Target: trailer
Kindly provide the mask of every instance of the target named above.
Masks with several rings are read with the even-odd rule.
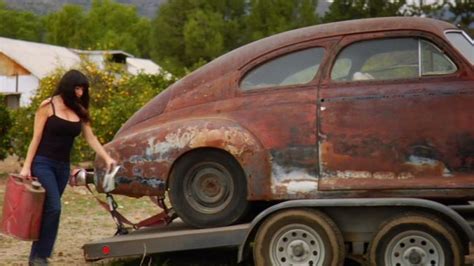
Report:
[[[195,229],[177,220],[166,226],[140,229],[126,234],[98,240],[83,245],[85,260],[90,261],[111,258],[147,255],[168,252],[226,247],[235,247],[238,252],[238,261],[251,260],[252,254],[257,265],[320,265],[331,256],[330,265],[342,265],[344,258],[350,258],[363,264],[372,265],[382,265],[377,262],[382,252],[395,265],[449,265],[453,262],[457,265],[470,264],[474,263],[474,250],[471,245],[474,241],[474,204],[446,205],[434,201],[410,198],[381,198],[357,199],[323,199],[291,200],[274,205],[264,210],[249,223],[213,228]],[[454,246],[451,253],[444,250],[447,244]]]

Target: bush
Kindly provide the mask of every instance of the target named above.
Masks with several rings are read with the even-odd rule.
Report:
[[[12,124],[9,112],[6,105],[5,106],[4,96],[0,95],[0,160],[1,160],[5,159],[8,153],[8,151],[10,147],[10,138],[8,132],[11,125]]]
[[[174,80],[167,79],[165,75],[150,75],[142,74],[135,76],[131,75],[124,71],[123,67],[115,64],[107,65],[105,69],[101,70],[95,65],[89,62],[85,62],[78,70],[82,71],[88,78],[90,83],[89,93],[90,95],[90,107],[89,109],[92,121],[92,127],[95,134],[101,143],[105,143],[111,140],[123,123],[135,112],[151,99],[171,84]],[[66,71],[58,69],[55,73],[41,80],[39,88],[29,107],[17,109],[14,113],[12,130],[15,134],[12,141],[15,153],[24,159],[31,139],[35,112],[42,101],[52,95],[57,84],[62,76]],[[88,145],[83,137],[76,139],[71,158],[73,162],[89,161],[94,159],[94,152]]]

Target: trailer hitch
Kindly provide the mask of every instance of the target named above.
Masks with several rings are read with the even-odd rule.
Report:
[[[102,207],[108,211],[111,215],[117,227],[117,232],[113,235],[121,235],[128,234],[132,228],[132,230],[136,230],[144,227],[161,226],[159,225],[165,226],[172,222],[177,216],[173,209],[166,206],[164,201],[164,197],[158,198],[158,206],[164,210],[157,214],[143,220],[137,223],[132,222],[121,214],[118,210],[118,205],[111,193],[106,193],[106,197],[107,203],[95,196],[87,183],[86,185],[87,189],[90,191]],[[131,227],[126,227],[125,225],[129,225]]]
[[[167,207],[164,201],[164,197],[158,198],[158,206],[162,208],[163,211],[155,215],[148,218],[137,223],[133,223],[125,217],[117,210],[118,205],[111,193],[106,193],[107,205],[107,209],[111,214],[113,219],[116,224],[117,228],[115,235],[123,235],[129,233],[130,228],[126,228],[124,224],[130,225],[132,229],[136,230],[143,227],[149,227],[161,225],[167,225],[173,221],[177,216],[173,209]],[[103,200],[100,204],[105,207]]]
[[[172,222],[177,216],[174,210],[166,205],[164,196],[158,197],[155,202],[163,211],[137,223],[133,223],[121,214],[118,210],[118,205],[111,193],[106,192],[106,202],[105,202],[95,195],[89,185],[89,184],[93,183],[93,172],[82,169],[75,169],[71,174],[69,182],[70,186],[85,186],[103,208],[107,210],[111,215],[117,227],[116,235],[121,235],[128,234],[130,230],[136,230],[143,227],[149,227],[162,225],[165,226]],[[125,225],[129,225],[131,227],[126,227]]]

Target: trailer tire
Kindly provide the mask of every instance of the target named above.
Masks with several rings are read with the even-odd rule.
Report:
[[[173,169],[169,181],[169,193],[171,204],[177,214],[185,223],[195,227],[201,228],[223,226],[229,225],[235,223],[245,216],[248,208],[247,193],[247,182],[243,171],[238,162],[230,155],[222,151],[216,150],[202,150],[189,153],[179,160]]]
[[[381,226],[371,242],[369,249],[369,265],[442,265],[451,266],[464,265],[463,247],[454,229],[449,225],[443,221],[432,215],[421,213],[413,213],[394,217]]]
[[[255,265],[259,266],[274,265],[313,265],[336,266],[343,265],[344,261],[344,244],[342,234],[335,223],[326,215],[322,212],[310,209],[295,209],[293,210],[285,210],[274,214],[265,220],[258,230],[255,240],[254,252],[253,253]]]

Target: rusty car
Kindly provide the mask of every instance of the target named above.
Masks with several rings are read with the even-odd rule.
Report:
[[[236,49],[208,63],[176,82],[145,105],[124,124],[105,149],[122,165],[115,178],[116,188],[111,193],[137,197],[148,196],[169,197],[173,208],[184,222],[196,227],[226,226],[242,220],[253,202],[278,202],[296,199],[320,199],[413,197],[444,202],[474,201],[474,110],[474,52],[472,38],[454,25],[434,19],[407,17],[388,17],[339,22],[306,27],[274,35]],[[103,162],[98,158],[95,163],[95,180],[100,185],[105,172]]]

